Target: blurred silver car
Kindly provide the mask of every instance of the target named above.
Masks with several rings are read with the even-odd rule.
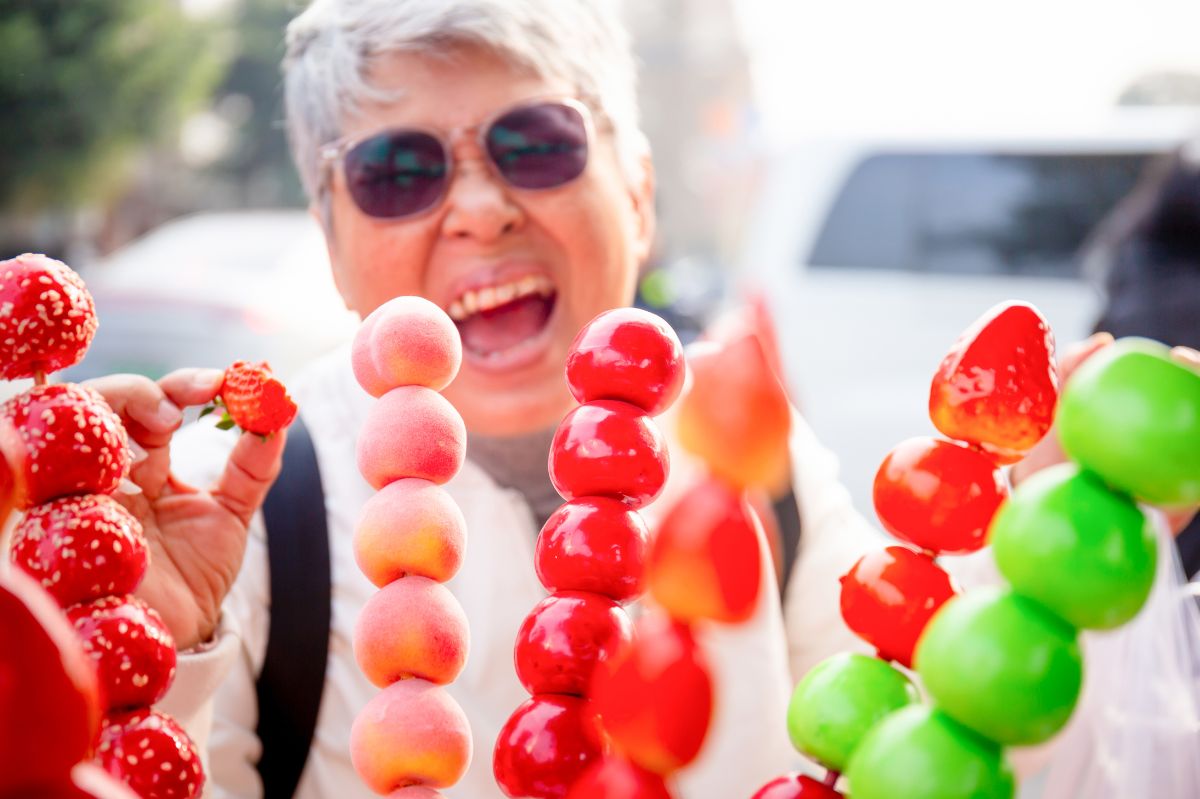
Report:
[[[904,438],[934,432],[927,415],[928,384],[939,362],[960,331],[992,305],[1008,299],[1028,300],[1043,311],[1062,346],[1087,336],[1096,317],[1100,297],[1079,272],[1078,250],[1096,224],[1133,186],[1146,159],[1173,148],[1195,129],[1195,112],[1155,111],[1124,115],[1104,129],[981,137],[886,136],[805,142],[769,162],[746,237],[739,278],[766,294],[779,325],[785,367],[802,409],[824,442],[841,457],[843,477],[861,510],[871,515],[870,486],[883,455]]]
[[[155,377],[182,366],[226,367],[236,359],[266,360],[285,378],[306,362],[347,340],[354,333],[357,317],[346,310],[332,280],[324,241],[316,223],[303,211],[244,211],[198,214],[171,221],[84,271],[84,277],[95,298],[101,327],[84,361],[66,373],[65,378],[77,380],[113,372],[133,372]]]

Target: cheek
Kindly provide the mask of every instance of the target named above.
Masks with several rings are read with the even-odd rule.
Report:
[[[429,247],[422,226],[411,223],[401,224],[382,224],[374,223],[351,210],[334,218],[334,243],[332,248],[338,285],[349,307],[364,316],[389,299],[400,295],[423,294],[422,277]]]

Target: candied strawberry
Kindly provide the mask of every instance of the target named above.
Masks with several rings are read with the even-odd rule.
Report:
[[[200,758],[194,745],[180,725],[171,717],[158,711],[144,708],[107,717],[100,732],[97,754],[98,763],[112,775],[122,780],[142,799],[195,799],[201,793],[205,780]]]
[[[125,508],[107,495],[86,495],[65,497],[31,508],[15,530],[10,553],[13,562],[36,580],[64,607],[106,596],[129,594],[135,590],[145,573],[149,557],[140,522]]]
[[[0,797],[23,797],[31,795],[34,787],[65,782],[74,763],[89,755],[100,720],[95,670],[63,615],[50,596],[25,574],[15,570],[0,574]]]
[[[226,429],[236,425],[245,431],[266,436],[287,427],[296,416],[297,406],[287,393],[285,386],[272,375],[269,365],[264,361],[256,364],[238,360],[226,370],[220,396],[227,414],[217,426]]]
[[[68,608],[67,615],[83,642],[85,651],[96,662],[104,706],[109,710],[149,706],[161,698],[174,678],[176,663],[174,640],[158,613],[133,595],[121,597],[107,597]]]
[[[10,399],[0,407],[0,417],[7,419],[16,429],[25,447],[22,481],[25,488],[20,507],[27,508],[61,496],[95,493],[106,494],[114,491],[128,470],[130,457],[126,433],[119,418],[96,390],[80,385],[67,383],[37,386]]]
[[[77,274],[63,263],[43,255],[27,253],[0,263],[0,379],[12,380],[65,369],[80,362],[93,338],[98,324],[92,297]]]

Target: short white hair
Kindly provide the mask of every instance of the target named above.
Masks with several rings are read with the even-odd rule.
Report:
[[[620,20],[619,0],[315,0],[288,25],[284,77],[286,116],[291,149],[306,192],[315,202],[320,188],[320,147],[342,136],[341,123],[366,101],[389,98],[366,80],[372,59],[389,53],[404,52],[440,56],[458,46],[481,46],[536,76],[569,81],[584,102],[610,122],[620,166],[631,186],[641,179],[643,159],[650,149],[639,126],[635,64],[627,32]]]

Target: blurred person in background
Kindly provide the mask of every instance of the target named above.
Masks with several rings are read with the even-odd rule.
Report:
[[[1102,222],[1084,253],[1084,270],[1104,280],[1105,304],[1095,328],[1118,337],[1139,335],[1168,344],[1200,349],[1200,137],[1150,165],[1134,191]],[[1176,539],[1189,578],[1200,572],[1200,520],[1194,520]]]

